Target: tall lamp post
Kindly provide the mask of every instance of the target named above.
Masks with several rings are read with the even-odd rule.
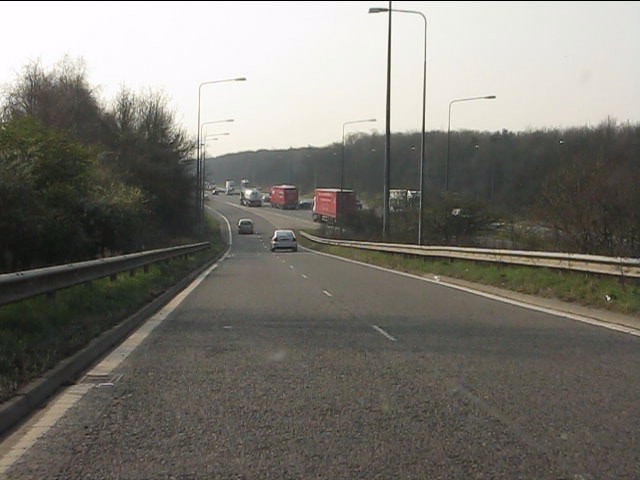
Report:
[[[222,132],[220,133],[209,134],[203,137],[202,145],[203,149],[202,175],[202,190],[204,193],[204,187],[206,176],[205,178],[206,168],[206,142],[209,140],[214,140],[216,141],[220,139],[217,137],[229,135],[231,134],[228,132]]]
[[[390,155],[391,145],[390,125],[391,115],[390,111],[391,103],[391,56],[392,22],[392,1],[389,0],[387,9],[370,9],[368,13],[388,12],[387,58],[386,93],[385,134],[385,152],[384,165],[383,202],[383,240],[387,240],[390,234],[389,220],[390,176]]]
[[[215,133],[209,134],[203,137],[201,144],[203,148],[203,178],[205,177],[206,167],[206,143],[210,140],[218,141],[220,136],[225,136],[231,134],[228,132],[223,132],[219,133]]]
[[[211,124],[223,123],[227,123],[234,122],[234,121],[233,117],[229,119],[219,120],[203,122],[201,125],[200,137],[204,137],[204,127]]]
[[[204,122],[200,125],[199,138],[204,138],[204,142],[202,139],[201,142],[202,147],[206,141],[204,137],[204,127],[208,125],[220,123],[227,123],[234,122],[234,119],[230,118],[230,119],[217,120]],[[203,153],[202,163],[199,165],[200,169],[200,176],[198,185],[200,186],[201,193],[204,194],[205,175],[206,165],[205,167],[206,157]],[[200,213],[202,216],[204,212],[204,204],[202,200]]]
[[[423,99],[421,141],[420,187],[419,225],[418,228],[418,244],[423,245],[423,234],[424,194],[425,158],[425,145],[426,105],[426,72],[427,50],[427,20],[425,16],[422,12],[414,10],[394,9],[390,10],[396,12],[414,14],[421,16],[424,23],[424,45],[423,68]],[[389,8],[370,8],[368,13],[379,13],[388,12]]]
[[[340,190],[343,191],[344,187],[344,152],[345,146],[344,142],[345,138],[345,129],[346,125],[359,123],[372,122],[376,122],[376,119],[366,119],[362,120],[359,120],[344,122],[343,125],[342,144],[341,159],[341,173]]]
[[[490,99],[496,99],[496,95],[490,95],[488,96],[482,96],[466,98],[456,99],[452,100],[449,105],[448,125],[447,142],[447,156],[446,161],[445,184],[445,191],[448,192],[449,190],[449,171],[450,149],[450,135],[451,113],[451,108],[453,103],[461,102],[466,101]]]
[[[209,140],[219,141],[218,140],[220,139],[216,138],[212,138],[215,136],[210,136],[208,135],[203,138],[201,145],[203,149],[203,167],[205,166],[206,158],[206,145]],[[205,176],[203,171],[203,173],[203,179]]]
[[[201,91],[203,86],[211,84],[218,83],[242,81],[246,81],[246,77],[234,78],[208,81],[200,83],[198,90],[198,103],[197,126],[197,141],[196,146],[197,150],[196,163],[196,191],[197,199],[196,203],[198,219],[201,227],[203,219],[203,213],[204,207],[202,186],[203,184],[203,165],[201,164],[200,149],[200,142],[201,144],[200,134],[201,126],[200,121],[201,99]]]
[[[314,188],[314,195],[315,193],[315,189],[317,189],[317,156],[314,156],[314,184],[313,182]]]

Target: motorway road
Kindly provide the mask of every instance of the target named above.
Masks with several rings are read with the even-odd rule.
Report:
[[[306,219],[292,219],[270,209],[241,208],[217,198],[206,205],[224,214],[233,227],[242,216],[254,218],[258,234],[238,236],[233,228],[233,242],[228,257],[96,367],[85,380],[71,386],[0,445],[0,477],[10,479],[156,479],[579,479],[640,479],[640,337],[585,324],[412,278],[305,251],[270,253],[267,240],[275,227],[298,227]]]

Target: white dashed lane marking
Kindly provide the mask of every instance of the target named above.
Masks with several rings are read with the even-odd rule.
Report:
[[[397,339],[388,333],[380,327],[376,325],[372,325],[372,326],[376,331],[384,336],[391,341],[397,341]]]

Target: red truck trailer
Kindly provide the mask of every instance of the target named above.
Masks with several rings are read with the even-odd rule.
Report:
[[[315,190],[314,197],[312,216],[314,222],[323,222],[331,224],[343,223],[344,220],[355,213],[356,209],[356,198],[354,190],[342,190],[335,188],[319,188]]]
[[[270,203],[272,207],[284,209],[296,209],[298,205],[298,190],[296,186],[288,185],[280,185],[278,186],[272,186],[270,193]]]

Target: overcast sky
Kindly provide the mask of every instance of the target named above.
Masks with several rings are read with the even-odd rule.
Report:
[[[385,131],[387,14],[368,14],[369,7],[387,7],[389,2],[1,2],[0,57],[0,84],[12,83],[27,63],[39,59],[47,70],[67,54],[86,63],[89,81],[107,105],[123,84],[137,92],[145,87],[166,92],[179,123],[196,138],[199,86],[203,82],[246,76],[247,82],[227,82],[202,86],[200,107],[201,123],[233,118],[235,123],[205,125],[205,134],[230,132],[207,146],[210,155],[249,150],[325,145],[342,140],[343,123],[376,117],[376,124],[347,125],[347,132]],[[609,116],[621,122],[640,123],[640,2],[425,2],[393,1],[393,9],[418,10],[427,17],[427,130],[447,130],[450,100],[496,94],[497,100],[468,101],[452,105],[451,129],[510,130],[596,126]],[[424,45],[424,25],[421,16],[405,13],[393,14],[391,131],[398,132],[421,130]]]

